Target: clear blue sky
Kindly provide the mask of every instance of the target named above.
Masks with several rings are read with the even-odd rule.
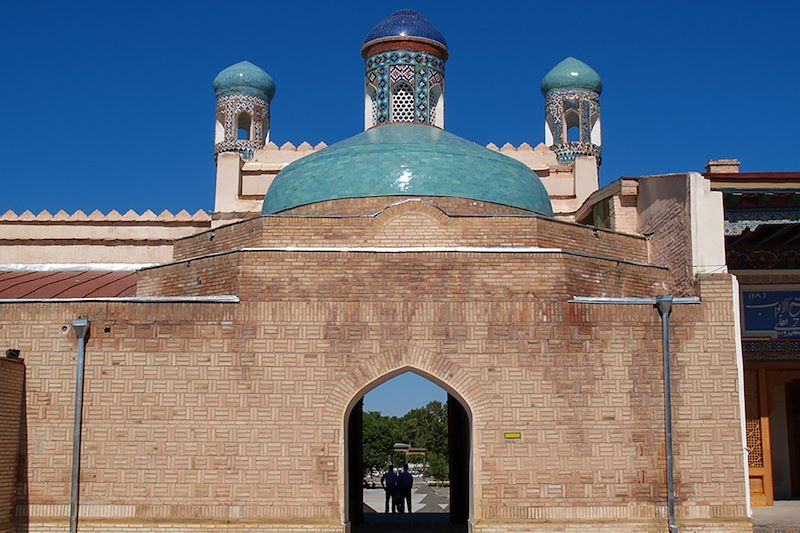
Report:
[[[543,102],[537,86],[547,70],[570,54],[592,65],[604,77],[603,111],[604,145],[603,184],[621,176],[701,169],[708,158],[739,157],[745,170],[800,170],[796,102],[800,85],[799,3],[790,1],[568,2],[396,2],[136,1],[49,2],[5,2],[0,22],[3,71],[0,93],[4,105],[0,143],[0,210],[79,209],[212,209],[215,166],[212,155],[214,98],[210,83],[218,70],[246,58],[268,71],[278,83],[272,110],[272,138],[278,142],[336,142],[363,128],[363,66],[358,49],[369,28],[398,7],[418,9],[447,36],[452,56],[447,65],[447,129],[480,143],[537,143],[542,140]]]
[[[378,411],[387,416],[402,416],[410,410],[415,408],[422,407],[434,399],[443,403],[447,402],[447,392],[436,384],[412,372],[406,372],[384,383],[367,393],[364,398],[363,411]]]
[[[213,136],[214,95],[210,83],[220,69],[246,58],[265,69],[276,79],[277,93],[272,105],[272,139],[278,142],[334,142],[359,132],[363,126],[363,64],[359,54],[362,39],[372,26],[397,8],[416,8],[446,35],[452,53],[446,69],[446,122],[448,130],[480,143],[542,142],[543,101],[537,86],[551,66],[570,54],[590,63],[604,78],[602,101],[604,145],[603,184],[620,176],[702,169],[708,158],[739,157],[745,170],[800,170],[797,123],[800,82],[799,2],[714,1],[626,2],[573,0],[569,2],[389,2],[141,1],[41,2],[5,1],[0,18],[2,125],[0,132],[0,210],[146,210],[212,209],[214,185]],[[367,395],[366,408],[396,414],[446,396],[442,388],[408,373]]]

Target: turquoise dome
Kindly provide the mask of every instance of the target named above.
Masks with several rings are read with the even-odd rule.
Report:
[[[591,91],[601,94],[603,86],[601,76],[591,67],[583,62],[573,57],[567,57],[550,70],[541,82],[541,91],[544,96],[550,91],[556,89],[582,89]]]
[[[435,127],[411,124],[390,124],[372,128],[292,163],[277,174],[264,199],[262,214],[272,214],[303,205],[335,199],[386,196],[429,196],[465,198],[516,207],[546,216],[553,216],[552,207],[547,193],[538,176],[522,163]]]
[[[258,97],[270,102],[275,94],[276,87],[273,78],[259,67],[247,61],[242,61],[226,68],[217,75],[212,83],[217,98],[233,94],[243,94]]]

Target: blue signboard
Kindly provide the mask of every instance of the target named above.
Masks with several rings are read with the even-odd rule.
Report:
[[[766,335],[776,338],[800,338],[800,291],[780,291],[765,290],[761,291],[743,291],[744,325],[745,333],[750,334]]]

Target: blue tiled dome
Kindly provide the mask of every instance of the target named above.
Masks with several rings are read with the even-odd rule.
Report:
[[[541,91],[544,96],[550,91],[556,89],[583,89],[593,91],[599,94],[602,92],[603,84],[600,76],[593,68],[581,61],[573,57],[567,57],[550,70],[541,82]]]
[[[425,18],[415,11],[406,9],[395,12],[377,24],[367,35],[364,41],[364,46],[374,41],[402,37],[416,38],[416,39],[433,41],[440,44],[446,48],[447,44],[446,40],[442,33],[437,29]]]
[[[335,199],[386,196],[428,196],[465,198],[516,207],[547,216],[554,215],[548,195],[538,176],[522,163],[435,127],[409,124],[392,124],[375,127],[294,162],[278,173],[268,191],[263,204],[262,214],[273,214],[299,206]]]
[[[269,101],[273,98],[276,88],[275,83],[271,76],[257,66],[247,61],[242,61],[224,69],[214,78],[213,87],[217,98],[231,94],[244,94],[258,97]]]

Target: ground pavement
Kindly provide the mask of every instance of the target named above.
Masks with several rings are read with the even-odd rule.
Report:
[[[364,523],[352,525],[351,533],[467,533],[467,524],[457,524],[450,522],[448,513],[425,513],[403,514],[365,513],[364,518]]]
[[[442,533],[459,532],[463,531],[462,526],[450,523],[448,519],[449,503],[449,488],[433,488],[415,479],[416,485],[412,493],[412,510],[415,515],[406,517],[387,515],[382,512],[384,508],[384,489],[364,489],[365,523],[355,528],[354,533],[369,533],[373,532],[390,533],[410,531],[421,531]],[[754,533],[800,533],[800,501],[776,501],[773,507],[753,507]]]
[[[415,479],[415,485],[412,490],[412,513],[449,513],[449,488],[445,487],[431,487],[425,483]],[[374,489],[364,489],[363,493],[364,497],[365,513],[371,509],[379,513],[383,513],[385,506],[385,494],[384,490],[380,488]]]
[[[753,515],[754,533],[800,533],[800,501],[776,501],[772,507],[753,507]]]

